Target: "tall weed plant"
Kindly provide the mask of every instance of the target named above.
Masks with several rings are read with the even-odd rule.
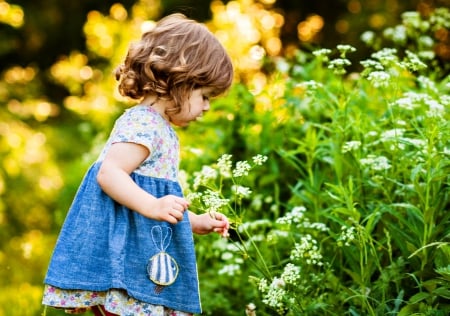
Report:
[[[273,61],[276,70],[266,88],[257,95],[237,85],[222,105],[225,110],[235,99],[233,94],[245,95],[235,115],[253,124],[233,132],[228,152],[211,165],[205,165],[187,178],[186,190],[195,208],[207,212],[223,211],[231,218],[232,230],[229,239],[201,238],[198,247],[205,315],[269,315],[448,315],[450,311],[450,92],[450,79],[433,54],[432,35],[440,28],[448,29],[449,13],[448,9],[440,9],[426,20],[413,13],[405,13],[403,25],[385,31],[384,36],[398,41],[392,47],[376,47],[370,58],[355,65],[350,56],[356,48],[341,44],[334,49],[318,49],[311,54],[299,53],[293,58]],[[382,43],[373,37],[367,42]],[[226,134],[221,139],[224,143],[231,134]]]

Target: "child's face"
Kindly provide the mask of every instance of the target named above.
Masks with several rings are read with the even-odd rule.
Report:
[[[170,119],[173,124],[181,127],[189,125],[190,122],[195,120],[202,116],[205,112],[209,110],[210,104],[209,97],[212,91],[212,88],[200,88],[192,91],[190,97],[182,107],[180,112],[176,114],[170,115]]]

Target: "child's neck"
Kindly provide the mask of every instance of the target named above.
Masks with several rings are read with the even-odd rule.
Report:
[[[155,95],[147,95],[140,103],[140,104],[150,106],[156,111],[164,118],[168,121],[170,122],[170,119],[166,113],[166,109],[170,106],[171,102],[160,99]]]

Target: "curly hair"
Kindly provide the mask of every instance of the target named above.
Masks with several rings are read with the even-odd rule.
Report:
[[[210,88],[212,92],[211,97],[219,95],[229,88],[233,79],[233,68],[230,58],[223,47],[214,35],[202,24],[188,18],[181,14],[172,14],[160,20],[151,31],[144,33],[139,41],[131,45],[123,64],[116,69],[115,76],[119,83],[118,89],[121,95],[135,99],[139,99],[149,94],[154,94],[159,98],[173,101],[175,107],[170,110],[176,113],[181,111],[182,104],[194,89],[206,87]]]

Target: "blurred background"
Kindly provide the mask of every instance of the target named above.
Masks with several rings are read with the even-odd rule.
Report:
[[[55,0],[0,0],[0,315],[40,315],[42,311],[40,305],[42,282],[50,254],[69,205],[86,168],[94,159],[115,118],[129,103],[117,95],[112,71],[121,62],[130,41],[139,38],[142,32],[161,17],[174,12],[181,12],[208,25],[230,52],[236,67],[236,81],[256,90],[263,87],[271,64],[268,60],[292,56],[298,50],[311,51],[320,47],[331,48],[341,43],[356,46],[359,60],[372,51],[361,42],[361,35],[367,31],[379,32],[400,22],[402,11],[419,11],[424,17],[436,7],[449,7],[450,0],[320,0],[313,1],[263,0],[210,1],[206,0],[128,0],[124,1],[98,0],[59,1]],[[434,51],[445,64],[450,59],[449,34],[445,30],[435,34],[438,43]]]

